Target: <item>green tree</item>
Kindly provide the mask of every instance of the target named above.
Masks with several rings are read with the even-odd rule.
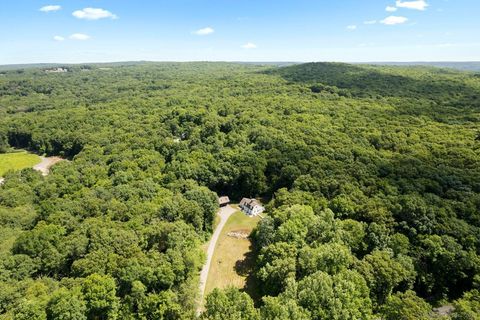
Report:
[[[92,274],[85,279],[82,286],[82,292],[86,303],[88,318],[93,319],[104,320],[117,319],[118,306],[119,300],[116,296],[116,287],[115,280],[110,276],[106,275]]]
[[[454,306],[455,307],[452,316],[453,320],[480,320],[480,290],[472,290],[472,291],[465,293],[462,298],[455,301]]]
[[[263,297],[263,305],[260,310],[261,319],[266,320],[289,320],[293,319],[298,320],[311,320],[310,314],[308,311],[298,305],[296,301],[292,299],[277,297]]]
[[[331,274],[335,274],[342,270],[346,269],[353,264],[354,258],[349,248],[341,244],[335,243],[330,243],[316,246],[315,248],[305,247],[300,250],[298,256],[298,268],[297,272],[302,276],[312,274],[318,271],[322,271]]]
[[[80,290],[68,290],[63,287],[52,294],[50,301],[48,303],[46,311],[48,320],[87,320],[87,309],[86,304],[81,295]]]
[[[37,300],[31,300],[23,299],[19,304],[13,311],[13,320],[31,320],[33,319],[38,320],[47,320],[47,317],[44,304]]]
[[[202,319],[215,320],[260,320],[258,312],[254,307],[253,301],[246,293],[242,292],[235,288],[230,288],[225,290],[214,289],[206,298],[205,311],[202,315]]]
[[[385,320],[427,320],[431,319],[432,307],[426,302],[421,298],[416,295],[415,292],[409,290],[404,293],[400,292],[390,296],[382,307],[381,312]]]
[[[65,267],[66,259],[67,257],[62,246],[62,241],[66,232],[64,228],[60,226],[52,224],[47,224],[42,221],[37,224],[35,228],[20,235],[15,242],[13,249],[14,253],[27,255],[33,258],[38,259],[40,267],[39,270],[45,273],[54,273],[62,271]]]
[[[369,290],[362,276],[356,272],[347,270],[331,276],[323,272],[318,272],[307,277],[298,283],[298,304],[311,312],[312,319],[316,320],[327,319],[372,319],[372,304],[369,295]]]
[[[407,257],[403,257],[393,258],[390,252],[377,250],[366,256],[359,263],[357,267],[358,271],[364,276],[370,289],[371,297],[374,302],[378,305],[383,304],[393,291],[396,288],[401,284],[404,283],[407,287],[411,285],[416,275],[414,269],[412,260]]]
[[[263,248],[260,252],[257,264],[258,271],[257,272],[257,276],[262,282],[262,288],[264,292],[270,295],[278,295],[285,287],[289,278],[295,278],[296,268],[296,260],[297,250],[293,245],[282,242],[278,242]]]

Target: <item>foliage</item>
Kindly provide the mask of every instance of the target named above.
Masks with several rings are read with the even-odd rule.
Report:
[[[253,301],[246,293],[240,293],[237,289],[232,288],[222,291],[216,289],[207,296],[206,311],[202,316],[203,319],[216,320],[233,320],[237,319],[248,320],[252,320],[259,319],[258,311],[254,308]]]
[[[39,154],[62,156],[70,160],[55,165],[47,178],[29,169],[0,173],[6,180],[0,188],[0,318],[75,319],[102,317],[133,319],[188,319],[194,316],[198,273],[204,257],[201,247],[212,231],[218,193],[238,200],[242,197],[266,198],[268,215],[253,233],[255,267],[249,276],[261,290],[255,309],[247,294],[231,291],[214,293],[204,315],[275,319],[367,319],[377,316],[394,317],[400,313],[422,317],[428,302],[457,301],[457,317],[472,317],[476,311],[475,300],[480,270],[480,151],[478,138],[480,78],[471,73],[425,67],[374,66],[319,63],[286,66],[219,63],[142,63],[109,65],[67,66],[68,73],[47,73],[40,67],[3,71],[0,80],[0,152],[20,147]]]

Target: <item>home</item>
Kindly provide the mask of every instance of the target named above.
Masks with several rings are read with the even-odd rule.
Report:
[[[256,216],[266,210],[265,209],[256,199],[243,198],[240,202],[239,206],[242,211],[251,216]]]
[[[59,68],[54,68],[45,70],[46,73],[63,73],[68,72],[68,69],[67,68],[57,67]]]
[[[230,202],[230,200],[228,196],[221,196],[223,197],[219,197],[218,201],[221,208],[222,207],[227,206]]]

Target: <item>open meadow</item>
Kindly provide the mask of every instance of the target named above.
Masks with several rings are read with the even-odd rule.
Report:
[[[215,288],[226,288],[231,286],[236,287],[241,289],[245,287],[247,279],[248,272],[252,267],[253,260],[249,259],[249,254],[251,250],[251,241],[247,237],[260,220],[260,217],[250,217],[239,211],[232,215],[221,232],[212,261],[206,287],[206,294],[210,293]]]
[[[37,155],[29,153],[25,151],[16,152],[3,154],[0,154],[0,176],[2,176],[7,172],[11,170],[15,171],[31,167],[41,162],[41,158]]]

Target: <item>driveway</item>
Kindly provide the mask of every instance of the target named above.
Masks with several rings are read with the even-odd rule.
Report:
[[[222,230],[230,216],[238,210],[228,205],[219,209],[218,213],[217,213],[220,217],[220,222],[217,226],[213,234],[208,246],[206,263],[204,265],[200,274],[200,305],[197,311],[200,312],[202,308],[206,285],[212,259],[219,236]]]
[[[50,167],[51,167],[55,164],[63,160],[62,158],[58,157],[41,157],[41,162],[33,167],[33,169],[41,172],[43,176],[44,176],[48,175]]]

